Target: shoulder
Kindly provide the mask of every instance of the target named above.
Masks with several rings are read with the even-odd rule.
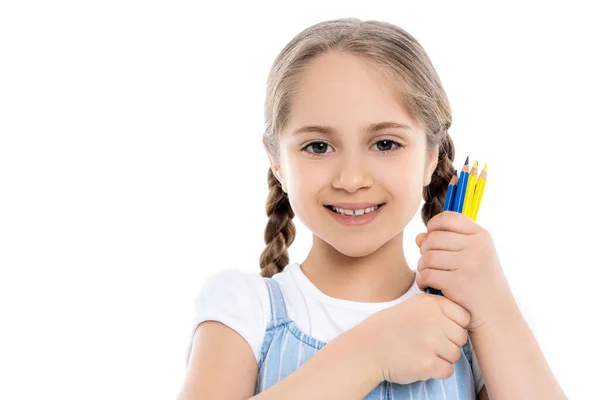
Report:
[[[194,309],[192,321],[192,331],[189,339],[193,340],[194,333],[197,326],[204,321],[218,321],[232,329],[245,339],[254,352],[256,358],[258,359],[265,331],[270,318],[270,306],[268,290],[264,278],[258,274],[234,269],[227,269],[211,275],[203,282],[194,298]]]
[[[263,303],[262,299],[266,297],[268,301],[268,294],[266,285],[263,277],[256,273],[247,272],[236,269],[225,269],[208,277],[200,287],[194,301],[196,307],[203,305],[205,301],[218,300],[227,304],[232,303],[242,303],[255,305],[260,307]]]

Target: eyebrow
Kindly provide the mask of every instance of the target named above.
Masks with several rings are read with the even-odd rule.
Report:
[[[400,124],[395,122],[389,121],[371,124],[367,127],[366,131],[371,133],[376,132],[382,130],[396,128],[405,129],[410,131],[412,130],[410,126],[405,124]],[[326,134],[330,134],[330,135],[335,133],[335,129],[329,126],[309,125],[300,127],[292,132],[293,135],[304,133],[312,132]]]

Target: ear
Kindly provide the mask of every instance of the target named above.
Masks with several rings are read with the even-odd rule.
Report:
[[[281,166],[275,162],[270,154],[268,154],[270,165],[271,170],[277,179],[280,183],[284,192],[287,193],[287,189],[281,173]]]
[[[435,148],[431,151],[427,151],[427,156],[425,172],[423,186],[428,186],[431,182],[433,174],[436,168],[438,163],[439,151],[439,146],[435,146]]]

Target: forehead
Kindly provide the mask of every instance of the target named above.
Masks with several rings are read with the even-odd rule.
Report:
[[[416,128],[416,122],[410,116],[403,103],[401,93],[397,87],[378,70],[375,65],[349,53],[333,53],[321,55],[309,62],[300,76],[291,99],[291,108],[286,131],[291,130],[302,124],[322,124],[349,129],[382,121],[393,121]]]

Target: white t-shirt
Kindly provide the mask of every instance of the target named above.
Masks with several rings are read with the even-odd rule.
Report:
[[[209,320],[219,321],[234,330],[246,340],[252,349],[258,362],[263,339],[270,317],[270,301],[267,286],[258,272],[254,273],[241,271],[234,269],[227,269],[212,276],[206,281],[195,298],[191,335],[186,356],[186,365],[189,361],[194,333],[199,323]],[[288,315],[302,331],[324,342],[329,342],[342,333],[352,328],[374,313],[400,303],[417,294],[422,293],[415,281],[406,293],[399,298],[388,302],[368,303],[343,300],[328,296],[319,290],[303,273],[298,262],[294,262],[285,267],[283,271],[273,276],[282,289]],[[473,350],[472,367],[477,393],[485,383]]]

